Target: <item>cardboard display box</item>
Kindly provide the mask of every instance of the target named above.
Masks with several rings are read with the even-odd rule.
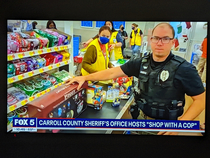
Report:
[[[29,117],[44,118],[75,118],[79,116],[86,108],[87,107],[86,98],[86,94],[87,82],[85,82],[82,87],[78,92],[77,90],[78,84],[75,84],[68,86],[63,85],[55,89],[41,97],[27,104],[28,106],[28,111]]]

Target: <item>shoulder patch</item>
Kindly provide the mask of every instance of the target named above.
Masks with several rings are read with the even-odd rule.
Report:
[[[187,60],[185,60],[185,59],[179,56],[175,55],[174,54],[173,60],[180,62],[178,63],[182,63]]]

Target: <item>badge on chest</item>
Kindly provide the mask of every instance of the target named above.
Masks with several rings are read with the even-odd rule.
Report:
[[[164,82],[169,78],[169,72],[167,70],[163,70],[160,75],[160,79]]]

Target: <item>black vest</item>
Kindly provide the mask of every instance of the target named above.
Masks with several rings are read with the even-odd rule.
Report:
[[[158,119],[176,120],[178,116],[181,116],[183,112],[183,106],[185,103],[185,95],[184,93],[179,91],[174,85],[174,78],[177,68],[186,60],[178,56],[174,55],[173,55],[169,61],[164,64],[166,65],[156,67],[155,70],[152,69],[150,64],[152,59],[151,60],[151,55],[146,55],[148,56],[143,57],[141,61],[139,77],[139,80],[140,96],[136,97],[135,98],[140,108],[146,115],[153,118]],[[139,101],[141,97],[144,101]],[[182,104],[182,106],[177,106],[178,104]]]

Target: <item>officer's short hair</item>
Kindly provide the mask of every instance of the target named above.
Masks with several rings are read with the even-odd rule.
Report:
[[[160,25],[165,24],[169,26],[169,28],[171,28],[173,36],[174,39],[175,33],[174,29],[169,23],[163,22],[158,24],[153,28],[152,33],[152,35],[156,27]]]

